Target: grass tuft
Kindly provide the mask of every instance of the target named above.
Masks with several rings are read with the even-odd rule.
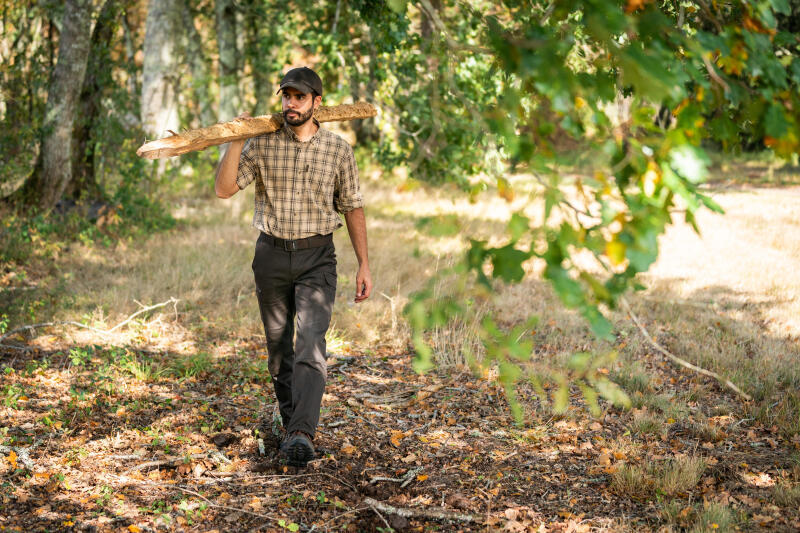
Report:
[[[682,456],[659,464],[655,464],[645,467],[634,465],[623,465],[613,473],[611,486],[618,494],[626,496],[632,499],[653,499],[659,494],[673,496],[687,492],[697,485],[706,466],[705,461],[699,457]]]
[[[800,484],[795,484],[787,482],[783,482],[776,484],[773,490],[772,498],[776,505],[783,507],[791,507],[795,508],[800,506]]]
[[[659,419],[651,415],[643,414],[635,417],[630,426],[631,432],[638,435],[660,435],[663,430],[663,425]]]
[[[718,503],[711,503],[700,513],[690,531],[694,533],[719,532],[729,532],[734,530],[736,524],[736,520],[733,512],[728,506]]]

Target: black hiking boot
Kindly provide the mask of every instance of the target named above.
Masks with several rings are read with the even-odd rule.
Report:
[[[310,436],[303,432],[299,431],[294,431],[280,444],[280,453],[286,458],[289,465],[297,467],[306,467],[308,462],[314,458],[315,454],[314,448]]]

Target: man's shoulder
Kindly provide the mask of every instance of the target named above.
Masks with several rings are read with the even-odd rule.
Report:
[[[268,132],[253,136],[248,138],[247,141],[253,148],[257,148],[266,146],[275,139],[275,132]]]
[[[320,127],[318,131],[322,141],[326,143],[330,144],[334,146],[339,150],[343,150],[343,153],[347,153],[348,150],[352,152],[352,146],[348,142],[348,141],[341,136],[333,132],[322,127]]]

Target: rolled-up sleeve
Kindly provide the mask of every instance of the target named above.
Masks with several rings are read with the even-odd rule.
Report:
[[[334,206],[337,212],[342,213],[346,213],[357,208],[363,207],[363,198],[361,193],[357,165],[352,148],[348,145],[346,145],[345,153],[340,162],[337,170],[334,197]]]
[[[257,162],[256,154],[258,139],[254,137],[247,140],[242,150],[237,171],[236,182],[239,189],[243,189],[249,185],[255,179],[260,176],[260,169]]]

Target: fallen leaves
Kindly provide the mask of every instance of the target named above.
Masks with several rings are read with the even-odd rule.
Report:
[[[408,434],[405,432],[394,430],[391,435],[390,440],[390,444],[396,448],[400,446],[401,439],[402,441]]]
[[[11,450],[9,454],[6,459],[10,464],[13,469],[17,469],[17,458],[18,456],[14,450]]]
[[[30,455],[38,467],[6,505],[18,508],[25,498],[24,489],[32,491],[27,513],[41,505],[42,494],[55,503],[42,512],[57,526],[74,520],[60,510],[57,498],[74,498],[85,512],[73,522],[83,524],[90,512],[122,517],[142,530],[157,529],[160,513],[171,514],[172,524],[187,525],[189,520],[203,529],[225,531],[254,523],[254,513],[282,516],[286,526],[301,523],[311,527],[336,529],[367,530],[380,523],[373,512],[359,510],[359,495],[366,486],[376,499],[406,506],[441,506],[487,518],[472,530],[577,532],[608,527],[591,517],[625,515],[633,530],[642,525],[635,517],[658,510],[658,502],[634,501],[621,497],[610,487],[615,469],[673,459],[678,450],[669,441],[625,435],[631,413],[610,411],[597,420],[573,413],[553,421],[534,419],[529,427],[514,427],[501,401],[485,402],[488,393],[497,400],[497,388],[459,378],[408,376],[398,358],[365,358],[363,380],[331,380],[319,440],[325,458],[295,478],[295,470],[275,463],[273,450],[258,458],[253,438],[239,424],[258,419],[253,410],[261,405],[250,388],[245,396],[237,383],[212,389],[213,380],[189,382],[176,409],[165,412],[163,401],[156,406],[159,420],[170,420],[171,426],[148,419],[155,404],[143,402],[141,407],[127,399],[101,407],[89,400],[83,405],[100,413],[73,425],[69,417],[60,417],[71,433],[52,434],[31,417],[17,421],[15,427],[52,438],[47,457],[41,448]],[[764,457],[773,458],[800,441],[788,443],[764,428],[748,426],[732,436],[708,452],[689,435],[681,435],[686,453],[707,453],[709,466],[718,462],[734,470],[723,490],[714,471],[706,473],[700,483],[675,497],[681,503],[708,501],[743,509],[772,529],[793,529],[778,515],[795,513],[782,508],[777,512],[763,501],[769,481],[784,479]],[[150,501],[178,502],[195,498],[180,489],[194,490],[227,510],[209,508],[202,516],[190,516],[175,504],[143,511],[136,508],[145,489]],[[225,449],[230,462],[202,457],[185,462],[186,455],[204,454],[211,443]],[[147,420],[148,430],[121,429],[113,415],[122,408],[128,421]],[[0,459],[6,475],[24,460],[6,451]],[[63,462],[68,450],[88,450],[84,464]],[[736,420],[728,415],[706,419],[716,427],[728,429]],[[133,465],[165,459],[172,461],[147,470],[125,472]],[[91,422],[105,429],[114,422],[117,433],[99,440]],[[61,492],[68,477],[76,488],[74,494],[47,493],[48,483]],[[125,489],[126,500],[113,476],[124,473],[131,486]],[[408,530],[425,530],[424,520],[408,519]],[[701,510],[695,502],[684,518],[695,521]],[[666,420],[666,414],[651,407],[645,413]],[[518,504],[533,501],[540,515]],[[130,457],[121,461],[110,459],[114,454]],[[454,524],[439,525],[444,530],[453,530]],[[77,492],[91,485],[95,492]],[[732,456],[720,453],[732,446]],[[704,407],[692,406],[693,415]]]

